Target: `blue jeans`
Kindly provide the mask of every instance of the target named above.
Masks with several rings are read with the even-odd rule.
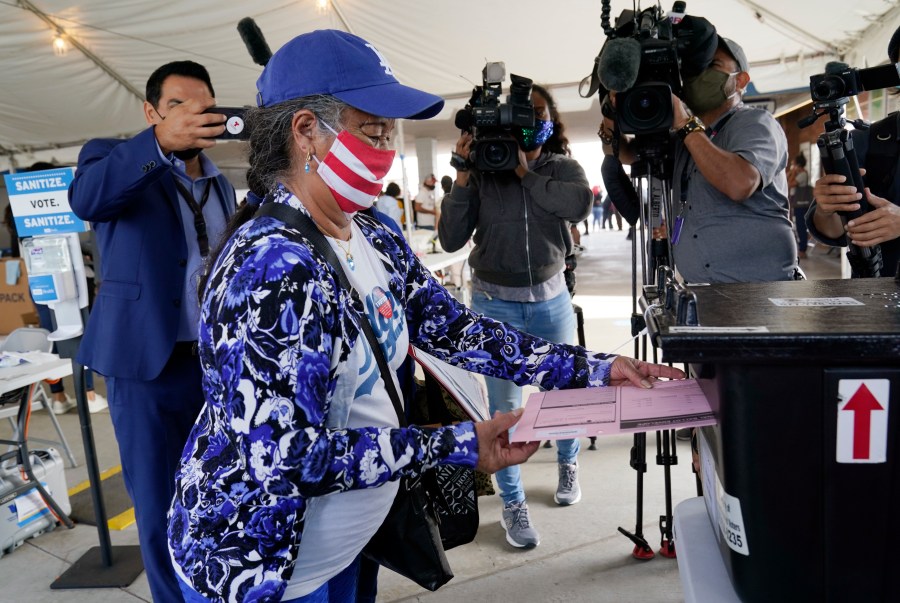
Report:
[[[313,592],[297,598],[283,601],[282,603],[353,603],[357,601],[357,580],[360,567],[360,557],[357,557],[350,565]],[[196,592],[193,588],[179,578],[178,582],[182,592],[185,603],[210,603],[210,600]]]
[[[808,245],[808,231],[805,220],[805,215],[809,208],[808,206],[806,207],[794,207],[795,222],[798,239],[798,250],[801,252],[806,252]]]
[[[513,326],[532,335],[557,343],[574,343],[576,322],[570,296],[566,290],[553,299],[541,302],[512,302],[486,296],[483,292],[475,291],[472,296],[471,308],[475,311]],[[489,400],[490,411],[508,412],[522,406],[522,389],[512,382],[489,377],[485,377]],[[502,500],[506,503],[519,502],[526,499],[522,483],[520,467],[516,465],[498,471],[495,475]],[[574,463],[580,448],[579,440],[574,439],[557,441],[557,455],[559,463]]]
[[[602,206],[595,205],[592,209],[593,220],[593,224],[594,228],[605,228],[603,225],[603,216],[604,212]]]

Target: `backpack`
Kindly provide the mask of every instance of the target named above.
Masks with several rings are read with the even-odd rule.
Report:
[[[890,190],[895,177],[900,149],[900,112],[895,112],[890,114],[885,118],[871,125],[868,134],[868,147],[865,159],[866,174],[865,180],[872,192],[881,197],[890,198]]]

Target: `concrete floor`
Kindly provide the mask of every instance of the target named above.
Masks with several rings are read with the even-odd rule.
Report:
[[[434,594],[385,569],[381,572],[378,601],[475,601],[482,597],[503,601],[546,602],[580,602],[683,601],[676,560],[657,556],[649,561],[636,561],[631,557],[632,543],[616,531],[618,526],[635,530],[635,472],[628,467],[632,436],[599,437],[596,451],[589,451],[584,439],[579,460],[583,501],[571,507],[561,508],[552,501],[557,481],[555,449],[541,449],[522,469],[533,522],[541,535],[541,546],[526,552],[507,546],[500,523],[500,504],[498,496],[480,498],[481,527],[474,543],[447,552],[455,578]],[[26,542],[23,546],[0,559],[0,603],[115,602],[152,601],[144,573],[126,588],[54,591],[48,585],[99,541],[95,527],[80,525],[71,531],[61,528]],[[631,289],[631,247],[623,231],[593,230],[581,240],[587,251],[579,258],[576,302],[584,309],[587,348],[633,355],[630,339]],[[663,470],[654,464],[655,444],[647,448],[648,469],[645,479],[643,532],[655,549],[659,544],[658,516],[665,513]],[[101,472],[119,464],[118,453],[107,410],[91,416]],[[689,468],[688,446],[678,441],[679,464],[672,469],[672,505],[696,495],[695,479]],[[80,466],[65,469],[69,489],[87,479],[77,415],[71,413],[59,417]],[[817,246],[801,264],[811,279],[840,278],[838,255]],[[49,418],[41,411],[32,416],[31,436],[53,436]],[[113,545],[137,545],[136,528],[110,532]],[[0,424],[0,438],[9,436],[9,424]],[[104,392],[102,379],[98,379],[97,391]]]

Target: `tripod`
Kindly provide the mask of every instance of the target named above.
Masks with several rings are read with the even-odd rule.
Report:
[[[632,178],[637,190],[640,203],[640,225],[634,229],[640,233],[642,288],[654,285],[653,279],[659,270],[671,270],[673,256],[671,246],[672,212],[670,143],[667,137],[636,138],[636,160],[632,165]],[[661,537],[660,555],[671,558],[676,556],[672,530],[671,466],[678,463],[674,429],[656,432],[657,453],[655,462],[664,467],[666,512],[658,518]],[[643,535],[643,474],[647,472],[646,453],[646,433],[635,433],[629,464],[636,472],[636,519],[634,531],[630,532],[619,526],[618,531],[634,543],[632,556],[640,560],[650,560],[656,555]],[[632,238],[632,336],[637,337],[646,327],[643,314],[638,311],[637,303],[638,297],[637,279],[638,237]],[[648,359],[648,348],[652,348],[652,362],[657,362],[656,351],[645,336],[635,340],[635,358]]]
[[[837,174],[845,176],[847,183],[852,183],[862,195],[857,211],[839,213],[842,222],[845,227],[847,222],[866,213],[871,209],[865,190],[865,184],[861,175],[858,160],[850,133],[845,127],[844,107],[850,101],[846,96],[835,100],[819,102],[815,104],[813,114],[800,121],[798,125],[802,128],[808,127],[820,118],[827,115],[828,119],[825,123],[825,132],[818,137],[817,142],[823,167],[827,174]],[[851,242],[848,246],[847,257],[851,267],[851,278],[879,277],[883,264],[881,246],[859,247]]]

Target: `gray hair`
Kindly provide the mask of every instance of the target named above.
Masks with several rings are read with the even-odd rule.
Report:
[[[293,117],[296,112],[305,109],[311,111],[318,117],[317,128],[321,134],[328,135],[332,133],[323,125],[323,121],[337,130],[341,129],[343,112],[350,106],[331,95],[314,95],[284,102],[273,106],[248,109],[245,116],[246,125],[250,133],[249,144],[249,161],[250,167],[247,172],[248,186],[252,192],[262,197],[272,190],[278,181],[288,176],[294,159],[293,137],[291,127]]]

